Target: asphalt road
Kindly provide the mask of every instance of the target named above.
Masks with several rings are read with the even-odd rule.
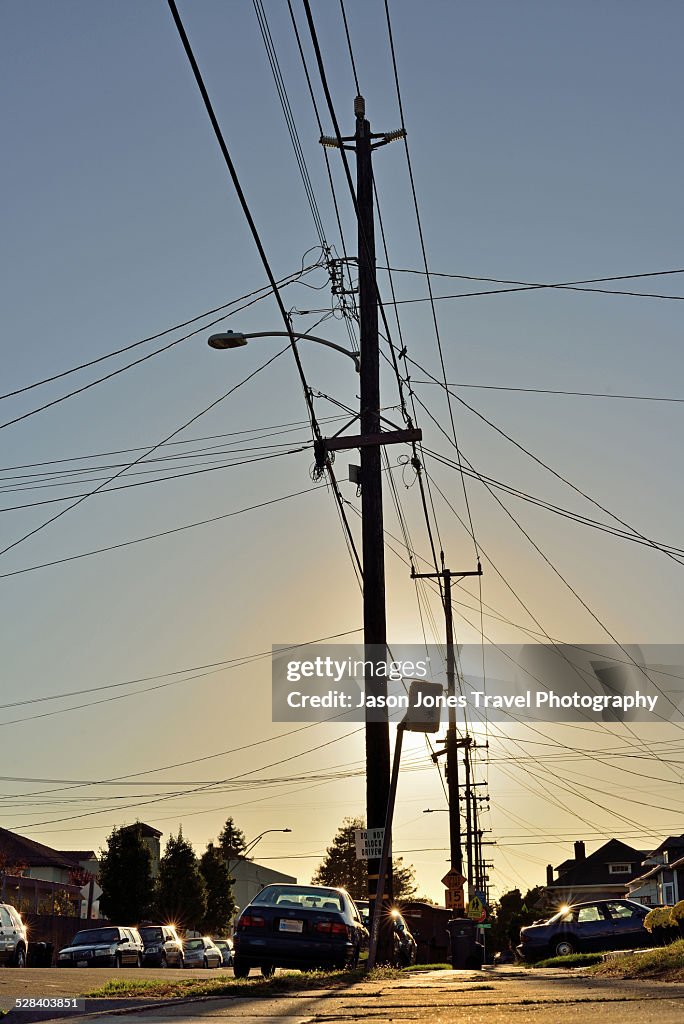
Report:
[[[153,979],[158,977],[179,979],[193,977],[202,978],[233,977],[232,969],[191,969],[127,968],[119,970],[112,968],[50,968],[0,969],[0,1009],[11,1009],[16,998],[27,997],[77,997],[83,992],[100,986],[110,979]]]
[[[312,991],[265,998],[216,998],[183,1005],[175,1004],[134,1013],[130,1024],[227,1024],[238,1020],[243,1024],[344,1024],[366,1020],[375,1024],[391,1021],[425,1024],[546,1024],[680,1024],[684,1018],[684,985],[644,982],[617,982],[611,979],[592,979],[577,971],[526,970],[515,967],[503,967],[477,972],[435,972],[407,975],[391,982],[359,982],[345,989]],[[45,971],[45,977],[57,975],[55,993],[60,985],[77,985],[76,971]],[[86,1018],[90,1024],[113,1024],[112,1016],[97,1014]],[[88,982],[107,971],[86,971]],[[26,972],[10,972],[15,977]],[[168,972],[170,977],[181,972]]]

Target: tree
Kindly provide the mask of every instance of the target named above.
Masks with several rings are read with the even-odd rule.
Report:
[[[191,845],[182,835],[182,828],[176,836],[170,835],[160,862],[155,901],[157,914],[166,922],[173,922],[181,929],[199,929],[204,919],[207,907],[205,882],[200,870],[198,860]]]
[[[331,846],[327,848],[326,857],[312,878],[312,884],[344,887],[354,899],[366,899],[368,894],[367,861],[356,859],[355,830],[365,828],[365,820],[361,817],[346,817],[338,830]],[[414,866],[404,866],[402,857],[393,860],[394,900],[409,900],[413,898],[416,890]]]
[[[230,865],[232,861],[238,860],[243,854],[247,844],[244,833],[235,824],[232,816],[227,819],[224,827],[219,835],[218,842],[221,853],[227,864]]]
[[[523,896],[517,888],[504,893],[494,907],[492,933],[491,938],[495,949],[505,949],[516,946],[519,941],[520,928],[531,924],[543,914],[544,906],[544,887],[533,887]]]
[[[105,917],[122,925],[135,925],[149,914],[153,889],[150,852],[144,841],[140,822],[132,826],[114,828],[107,840],[107,849],[100,853],[99,884],[103,890],[100,899],[100,910]]]
[[[232,890],[235,881],[230,876],[227,864],[220,849],[210,842],[200,860],[199,866],[206,888],[206,910],[201,929],[209,934],[220,935],[226,931],[237,909]]]

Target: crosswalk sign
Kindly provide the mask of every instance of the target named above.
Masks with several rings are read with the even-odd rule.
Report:
[[[475,895],[469,900],[467,910],[467,916],[472,920],[481,923],[485,921],[486,917],[486,908],[479,896]]]

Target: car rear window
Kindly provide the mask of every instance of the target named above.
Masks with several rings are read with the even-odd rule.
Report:
[[[273,905],[281,907],[312,909],[336,912],[341,912],[344,908],[342,895],[334,890],[325,890],[313,888],[309,890],[304,888],[290,889],[284,886],[273,886],[264,890],[255,897],[253,902]]]

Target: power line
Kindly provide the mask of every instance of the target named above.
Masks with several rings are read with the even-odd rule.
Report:
[[[584,397],[621,400],[673,403],[684,403],[684,398],[676,397],[605,393],[606,392],[591,392],[508,386],[480,384],[458,382],[448,384],[448,388],[465,388],[511,392],[516,392],[565,396]],[[445,386],[441,381],[431,380],[423,380],[412,378],[412,382],[416,384],[437,384],[441,387]]]
[[[611,511],[533,453],[509,434],[459,396],[454,393],[454,397],[461,404],[489,426],[510,443],[540,466],[597,508],[613,519],[643,541],[662,552],[675,561],[680,562],[679,558],[665,548],[660,547],[653,541],[616,514]],[[420,403],[433,421],[445,435],[451,444],[451,440],[423,403]],[[414,361],[410,360],[437,383],[442,384],[426,370]]]
[[[681,301],[684,297],[666,294],[583,287],[595,283],[608,282],[682,274],[684,269],[677,269],[636,274],[611,276],[565,282],[545,283],[513,280],[482,276],[445,273],[421,270],[394,268],[388,266],[377,269],[401,273],[478,282],[486,282],[518,286],[478,292],[468,292],[457,295],[435,296],[435,299],[445,299],[523,291],[551,289],[642,297]],[[399,300],[405,302],[429,301],[427,299]]]
[[[125,472],[127,468],[131,468],[142,460],[146,456],[141,456],[134,460],[126,467],[114,474],[106,481],[79,497],[69,505],[57,513],[0,550],[0,556],[5,554],[42,530],[87,500]],[[266,368],[287,350],[282,349],[251,373],[206,407],[196,414],[166,437],[148,450],[145,455],[150,455],[163,444],[169,441],[232,394]]]
[[[268,287],[262,286],[257,289],[219,306],[210,309],[187,320],[100,356],[92,360],[84,362],[53,375],[23,386],[0,396],[1,401],[70,375],[109,359],[197,322],[201,319],[226,309],[238,303],[256,296],[263,297],[258,295]],[[279,284],[284,287],[319,267],[321,263],[315,263],[281,278]],[[203,329],[226,318],[222,317]]]
[[[1,430],[29,418],[57,405],[121,374],[169,350],[179,344],[200,333],[204,333],[209,328],[266,297],[267,293],[252,301],[234,309],[230,313],[204,324],[200,327],[177,339],[88,383],[70,391],[24,413],[14,417],[0,424]],[[70,370],[65,372],[70,373],[75,371]]]
[[[13,570],[0,574],[0,579],[35,571],[103,553],[124,548],[141,543],[182,532],[266,507],[306,494],[325,489],[325,485],[317,485],[226,513],[141,537],[135,538],[46,562]]]
[[[447,396],[447,403],[455,447],[459,463],[461,462],[459,446],[449,392],[447,387],[446,370],[440,331],[430,278],[426,247],[419,207],[407,134],[392,29],[388,0],[385,0],[384,5],[398,107],[399,111],[409,178],[427,286],[437,347]],[[461,474],[461,481],[468,520],[476,557],[478,557],[478,546],[465,481],[465,477]]]
[[[289,316],[285,309],[278,285],[273,274],[222,132],[214,111],[208,92],[174,0],[167,0],[168,5],[205,106],[206,111],[228,170],[236,193],[268,279],[286,331],[300,379],[315,439],[320,442],[322,437],[315,413],[311,391],[307,383]],[[346,531],[348,543],[355,556],[359,572],[362,572],[360,559],[356,551],[354,539],[346,519],[346,515],[330,458],[326,457],[325,467],[332,485],[340,516]]]

